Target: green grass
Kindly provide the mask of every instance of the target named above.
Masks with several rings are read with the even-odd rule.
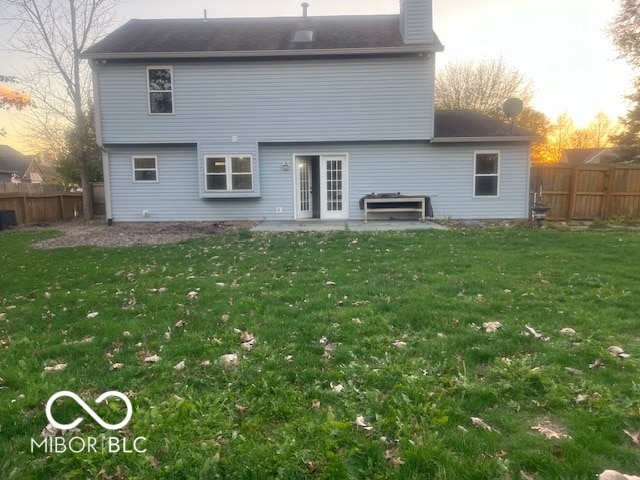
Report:
[[[446,231],[262,235],[240,232],[166,246],[37,250],[29,245],[51,233],[11,232],[0,234],[0,470],[3,479],[77,478],[384,479],[511,479],[592,478],[606,468],[640,474],[640,454],[623,430],[640,430],[640,233],[633,231],[568,231],[512,229]],[[40,440],[48,397],[61,389],[76,392],[104,418],[116,423],[123,417],[120,401],[97,407],[92,400],[106,390],[126,391],[134,406],[132,421],[123,432],[107,433],[72,401],[61,401],[54,409],[59,420],[87,417],[73,437],[146,437],[146,453],[47,453],[30,450],[31,437]],[[258,339],[252,352],[242,349],[236,329],[250,331]],[[545,422],[571,438],[547,438],[531,428]],[[219,355],[238,353],[240,364],[227,370],[218,364]],[[330,359],[323,359],[322,337],[337,345]],[[606,348],[619,344],[631,358],[611,357]],[[504,326],[492,334],[476,328],[491,320]],[[525,324],[549,338],[545,340],[525,335]],[[66,362],[66,370],[45,372],[43,367]],[[156,353],[162,360],[146,365],[141,359]],[[471,417],[481,418],[492,430],[472,424]],[[573,338],[558,332],[566,326],[577,330]],[[356,417],[363,416],[369,430],[356,426]],[[110,370],[111,363],[124,363],[122,370]],[[605,367],[589,368],[599,358]],[[182,360],[187,368],[173,369]]]

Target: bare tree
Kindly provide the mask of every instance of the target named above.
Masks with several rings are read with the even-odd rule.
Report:
[[[46,112],[44,125],[48,124],[47,116],[62,118],[74,126],[75,134],[71,145],[72,153],[80,167],[80,174],[83,191],[84,219],[93,217],[91,186],[85,145],[87,114],[91,96],[90,76],[84,63],[80,59],[81,52],[93,44],[112,23],[116,0],[2,0],[3,6],[0,16],[11,23],[14,30],[9,44],[12,50],[24,54],[32,60],[32,68],[23,75],[24,82],[31,90],[34,101],[39,110]]]
[[[467,61],[448,64],[437,71],[435,83],[435,109],[445,110],[472,109],[493,118],[504,120],[502,106],[505,100],[512,97],[520,98],[525,107],[530,107],[534,94],[533,81],[515,68],[509,66],[501,58],[487,61]]]

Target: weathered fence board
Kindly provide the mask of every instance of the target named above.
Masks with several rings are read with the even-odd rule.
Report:
[[[61,192],[59,193],[33,194],[0,194],[0,210],[14,210],[18,224],[28,224],[44,222],[66,221],[81,217],[82,215],[82,192]]]
[[[554,220],[591,220],[608,218],[615,215],[623,215],[629,217],[640,217],[640,165],[615,164],[601,165],[537,164],[531,166],[530,186],[531,200],[542,191],[544,203],[549,204],[551,208],[547,218]]]

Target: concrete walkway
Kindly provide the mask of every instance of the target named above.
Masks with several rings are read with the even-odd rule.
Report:
[[[305,221],[265,221],[252,228],[252,231],[263,232],[320,232],[344,230],[355,231],[391,231],[435,229],[442,230],[446,230],[447,228],[439,224],[427,221],[423,222],[417,221],[370,221],[366,224],[362,221],[337,221],[307,220]]]

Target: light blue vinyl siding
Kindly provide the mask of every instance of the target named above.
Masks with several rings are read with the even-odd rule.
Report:
[[[146,76],[146,64],[110,64],[95,66],[98,74],[97,93],[100,104],[100,120],[103,143],[108,144],[143,143],[188,143],[209,142],[223,144],[231,142],[234,136],[241,142],[296,142],[429,139],[433,131],[433,94],[434,58],[413,56],[405,57],[371,58],[213,62],[173,64],[174,115],[148,115]]]
[[[261,197],[255,198],[206,199],[199,196],[199,185],[202,165],[201,152],[221,147],[212,145],[175,148],[129,147],[110,148],[109,156],[111,181],[112,213],[113,221],[211,221],[234,220],[293,220],[295,216],[294,183],[295,168],[284,169],[282,163],[286,161],[293,165],[294,155],[344,153],[348,154],[349,184],[349,219],[361,220],[364,214],[359,208],[359,199],[369,193],[395,192],[431,195],[436,218],[483,219],[500,219],[523,218],[527,216],[528,145],[433,145],[426,142],[361,142],[356,143],[326,143],[291,145],[261,145],[257,151]],[[474,150],[496,149],[500,151],[500,197],[473,198],[473,178]],[[132,155],[156,155],[158,160],[158,182],[147,184],[132,182]],[[145,209],[151,213],[147,218],[142,215]]]

